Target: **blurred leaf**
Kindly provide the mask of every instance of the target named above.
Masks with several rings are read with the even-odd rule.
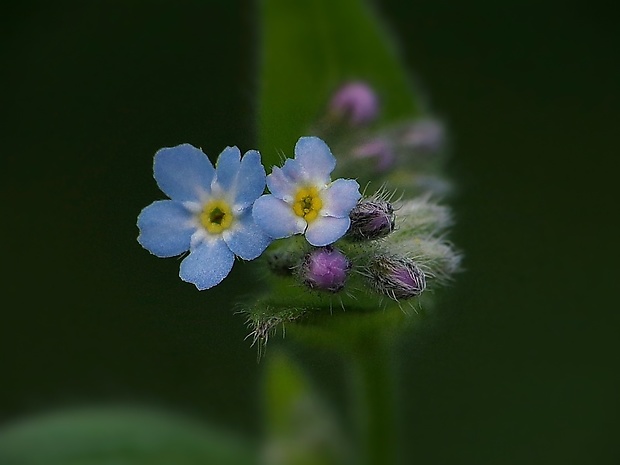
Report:
[[[393,45],[382,28],[375,12],[362,0],[263,0],[260,4],[262,32],[260,82],[258,120],[259,147],[266,165],[278,163],[280,152],[291,153],[297,139],[308,132],[309,125],[319,117],[334,89],[346,79],[363,79],[374,87],[382,101],[382,119],[387,121],[414,117],[420,110],[420,104],[414,93],[413,88]]]
[[[248,444],[231,435],[208,428],[204,425],[173,414],[121,407],[116,408],[86,409],[54,413],[22,420],[0,429],[0,464],[13,465],[201,465],[209,464],[230,465],[248,465],[255,463],[253,448]]]

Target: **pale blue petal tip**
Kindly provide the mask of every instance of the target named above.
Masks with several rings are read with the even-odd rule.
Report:
[[[359,185],[357,181],[349,179],[337,179],[325,190],[323,195],[324,203],[324,210],[328,216],[339,217],[347,217],[351,211],[355,206],[361,197],[359,190]]]
[[[138,242],[146,249],[158,257],[170,257],[178,255],[188,250],[190,245],[190,240],[195,228],[191,223],[191,215],[180,203],[169,200],[155,202],[144,208],[138,217],[137,224],[140,231]]]
[[[305,235],[306,239],[311,245],[318,246],[325,246],[334,243],[346,233],[350,225],[350,219],[348,218],[320,217],[308,225]]]
[[[216,163],[216,175],[217,183],[223,191],[227,191],[234,187],[239,170],[240,160],[240,150],[236,147],[226,147],[220,154]]]
[[[231,271],[234,261],[234,255],[230,250],[222,238],[209,242],[204,242],[197,247],[181,262],[179,275],[182,280],[194,284],[198,290],[205,290],[213,287],[220,283]]]
[[[336,160],[326,143],[318,137],[310,136],[312,137],[301,137],[296,144],[295,149],[295,159],[298,164],[298,168],[306,180],[324,179],[328,179],[336,164]]]
[[[241,158],[241,162],[238,170],[236,186],[233,190],[235,194],[234,204],[244,207],[249,207],[257,198],[263,194],[266,183],[266,176],[264,168],[261,162],[260,155],[256,150],[250,150]]]
[[[288,197],[293,197],[297,187],[294,180],[282,168],[274,167],[271,174],[267,178],[267,185],[271,193],[278,198],[283,200]]]
[[[184,144],[174,147],[160,149],[154,156],[154,177],[159,187],[169,198],[179,201],[194,201],[198,199],[201,192],[208,192],[215,173],[215,169],[206,155],[199,149],[189,144]]]

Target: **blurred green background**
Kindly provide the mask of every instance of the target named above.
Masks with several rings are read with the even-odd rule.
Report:
[[[243,317],[231,310],[239,295],[257,286],[248,267],[236,266],[229,280],[204,294],[178,279],[178,260],[157,260],[137,244],[135,218],[141,208],[162,196],[151,176],[152,155],[158,148],[189,141],[214,157],[228,144],[253,149],[257,136],[254,126],[258,32],[254,2],[230,1],[13,2],[0,17],[3,111],[1,168],[3,208],[3,301],[0,326],[0,423],[45,411],[79,405],[127,403],[156,406],[190,414],[250,435],[260,431],[260,366],[249,343]],[[452,201],[458,221],[451,238],[466,252],[466,272],[438,296],[440,305],[402,346],[400,401],[405,449],[424,464],[619,464],[618,426],[620,407],[618,312],[611,290],[616,281],[617,200],[615,161],[620,100],[620,34],[610,5],[594,2],[384,1],[375,3],[414,78],[449,129],[454,150],[448,167],[459,193]],[[339,379],[340,362],[323,354],[306,354],[309,368],[320,380]],[[320,385],[335,404],[344,401],[338,382]]]

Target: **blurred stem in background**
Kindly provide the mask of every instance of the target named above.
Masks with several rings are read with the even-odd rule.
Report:
[[[359,428],[358,442],[361,455],[359,463],[366,465],[391,465],[396,463],[397,447],[397,438],[395,412],[395,391],[393,367],[391,363],[390,346],[379,339],[371,341],[358,352],[352,356],[351,365],[352,377],[352,395],[354,395],[356,420]]]

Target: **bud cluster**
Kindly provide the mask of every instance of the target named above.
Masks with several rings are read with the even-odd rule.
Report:
[[[429,162],[428,158],[443,151],[445,144],[445,130],[443,124],[438,120],[430,118],[423,118],[404,122],[398,125],[389,127],[373,133],[364,135],[357,138],[350,148],[350,157],[354,160],[370,159],[375,161],[374,167],[377,173],[381,173],[411,164],[419,166],[422,162]]]
[[[357,180],[362,184],[369,182],[389,183],[392,187],[402,189],[416,195],[428,192],[444,195],[451,192],[451,185],[442,174],[442,166],[447,150],[447,132],[444,122],[435,116],[424,114],[387,124],[383,124],[384,108],[380,93],[373,87],[371,82],[360,79],[354,79],[338,86],[327,100],[322,116],[315,121],[311,131],[328,142],[338,154],[337,175],[350,176],[353,171]]]
[[[306,289],[335,295],[346,289],[349,281],[356,275],[356,286],[349,286],[347,293],[353,296],[360,287],[398,301],[410,299],[421,295],[427,287],[427,281],[446,282],[459,268],[460,256],[442,236],[452,221],[448,208],[430,201],[428,196],[405,200],[392,201],[391,196],[383,189],[373,195],[360,199],[350,212],[350,226],[343,238],[328,246],[314,247],[293,238],[281,242],[280,246],[267,252],[266,260],[270,270],[276,276],[292,278]]]
[[[304,185],[299,187],[298,196],[303,208],[316,209],[316,217],[304,214],[306,242],[289,236],[272,245],[266,253],[266,262],[272,275],[285,285],[276,287],[282,291],[278,298],[269,297],[252,315],[251,324],[260,340],[277,325],[307,317],[325,305],[325,297],[339,299],[343,309],[350,304],[360,310],[385,306],[386,298],[399,303],[420,297],[428,288],[448,282],[460,268],[461,254],[444,238],[453,221],[450,209],[431,200],[450,191],[450,183],[441,174],[441,164],[446,145],[444,124],[436,118],[425,116],[379,127],[381,103],[378,95],[367,82],[353,81],[341,85],[327,102],[325,114],[315,124],[312,132],[324,138],[333,149],[337,163],[332,172],[358,184],[390,186],[391,193],[382,188],[373,195],[348,200],[341,195],[342,181],[329,194],[321,194]],[[329,236],[337,223],[349,221],[347,231],[330,242],[315,239],[316,223],[335,206],[348,204],[348,215],[336,215],[324,221],[322,237]],[[305,164],[296,176],[285,179],[291,171],[285,166],[280,177],[272,179],[279,189],[295,183],[315,167]],[[394,200],[395,192],[403,193],[402,197]],[[337,185],[326,178],[326,186]],[[275,231],[281,227],[271,220]]]
[[[369,182],[384,182],[409,192],[419,194],[432,192],[443,196],[451,191],[450,183],[442,176],[441,169],[447,145],[444,125],[439,119],[425,117],[406,121],[370,132],[357,133],[345,138],[341,138],[338,149],[342,155],[340,167],[342,173],[354,170],[359,173],[358,180]]]
[[[360,200],[351,213],[351,224],[348,234],[344,237],[358,244],[360,257],[356,264],[356,269],[366,280],[369,287],[378,293],[398,301],[418,296],[427,288],[427,278],[445,283],[459,268],[460,256],[451,245],[441,237],[447,227],[452,224],[452,218],[448,208],[431,202],[427,196],[393,202],[384,190],[371,197]]]

